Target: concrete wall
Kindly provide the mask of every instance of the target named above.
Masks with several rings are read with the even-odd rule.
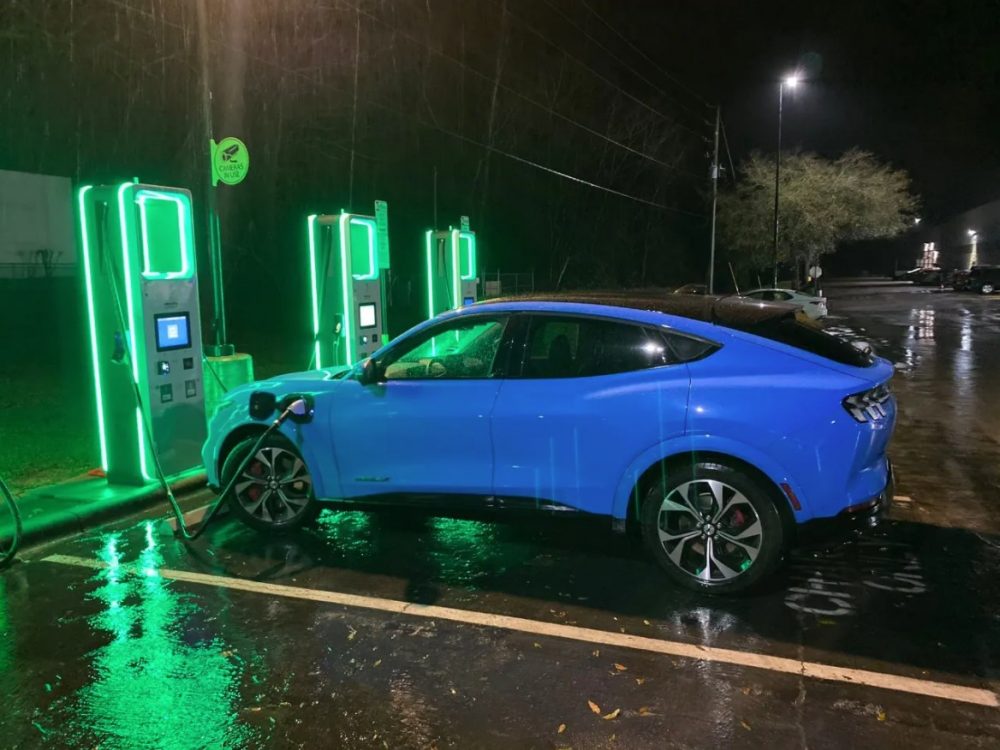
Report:
[[[76,254],[73,225],[72,188],[70,178],[0,170],[0,278],[35,278],[49,276],[68,276],[75,274]]]

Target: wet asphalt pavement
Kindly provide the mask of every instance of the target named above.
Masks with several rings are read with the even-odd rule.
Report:
[[[191,748],[326,747],[359,748],[1000,747],[1000,710],[971,701],[922,695],[919,685],[937,683],[995,694],[1000,687],[1000,520],[996,512],[1000,448],[993,406],[1000,389],[1000,299],[897,287],[847,286],[828,289],[834,326],[872,340],[896,364],[900,419],[893,451],[900,498],[889,524],[863,535],[802,546],[767,590],[740,599],[709,598],[672,589],[631,538],[612,535],[604,523],[556,520],[502,522],[327,510],[314,528],[273,540],[227,520],[189,548],[177,541],[156,513],[29,551],[0,578],[0,685],[6,708],[0,715],[0,746],[9,747]],[[830,680],[781,671],[765,658],[758,667],[631,648],[624,637],[613,643],[552,635],[550,624],[786,659],[918,680],[907,690]],[[438,617],[423,605],[526,619],[526,629],[476,624]],[[323,600],[326,592],[415,604],[404,613]]]

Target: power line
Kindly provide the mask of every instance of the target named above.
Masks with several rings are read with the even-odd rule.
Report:
[[[372,105],[412,122],[498,154],[510,159],[571,181],[580,184],[652,207],[671,212],[702,218],[704,215],[653,201],[578,177],[466,136],[390,106],[370,98],[365,100]],[[220,42],[220,46],[226,47],[233,51],[245,54],[250,58],[287,74],[298,77],[311,83],[317,83],[314,79],[300,71],[285,67],[273,61]],[[150,17],[148,13],[128,4],[127,0],[104,0],[125,10]],[[188,28],[163,18],[158,21],[179,30],[187,32]],[[338,93],[347,94],[346,90],[332,87]]]
[[[694,173],[680,168],[600,132],[581,122],[559,111],[504,83],[497,78],[492,77],[467,64],[459,58],[437,49],[425,41],[411,34],[403,32],[383,19],[346,0],[338,0],[343,4],[355,10],[416,44],[421,45],[432,53],[457,65],[483,80],[500,88],[520,98],[534,106],[594,136],[667,169],[692,177],[699,177]]]
[[[701,138],[705,138],[705,133],[689,127],[681,123],[675,118],[662,112],[619,86],[608,78],[579,58],[570,53],[532,25],[522,17],[506,9],[507,14],[515,19],[530,32],[557,50],[567,58],[583,68],[591,72],[595,77],[652,113],[665,120],[673,123],[678,127]],[[491,0],[495,6],[498,0]]]
[[[662,88],[641,73],[592,35],[567,14],[548,0],[543,0],[544,3],[562,18],[579,31],[588,39],[609,55],[614,60],[622,65],[636,77],[679,106],[703,122],[710,124],[704,118],[704,113],[699,113],[681,102],[676,100]]]
[[[636,45],[615,28],[612,24],[607,21],[585,0],[580,0],[581,4],[604,25],[645,60],[659,70],[666,78],[698,100],[707,107],[713,106],[699,94],[670,73],[661,65],[652,59]]]

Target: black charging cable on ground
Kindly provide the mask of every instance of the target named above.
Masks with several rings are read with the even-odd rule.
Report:
[[[12,493],[2,479],[0,479],[0,498],[7,507],[12,519],[13,524],[11,541],[6,549],[0,547],[0,567],[4,566],[13,560],[19,548],[23,529],[20,515],[18,507]]]

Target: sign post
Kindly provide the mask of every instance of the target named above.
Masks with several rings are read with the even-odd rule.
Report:
[[[209,247],[213,306],[213,342],[206,347],[210,356],[220,357],[234,355],[235,347],[227,342],[227,331],[222,277],[221,240],[220,222],[215,205],[214,196],[210,196],[208,217],[210,243]],[[239,138],[229,136],[216,143],[215,139],[210,139],[209,148],[211,175],[210,194],[214,191],[219,182],[231,186],[239,184],[246,178],[250,165],[249,153],[246,146]]]

